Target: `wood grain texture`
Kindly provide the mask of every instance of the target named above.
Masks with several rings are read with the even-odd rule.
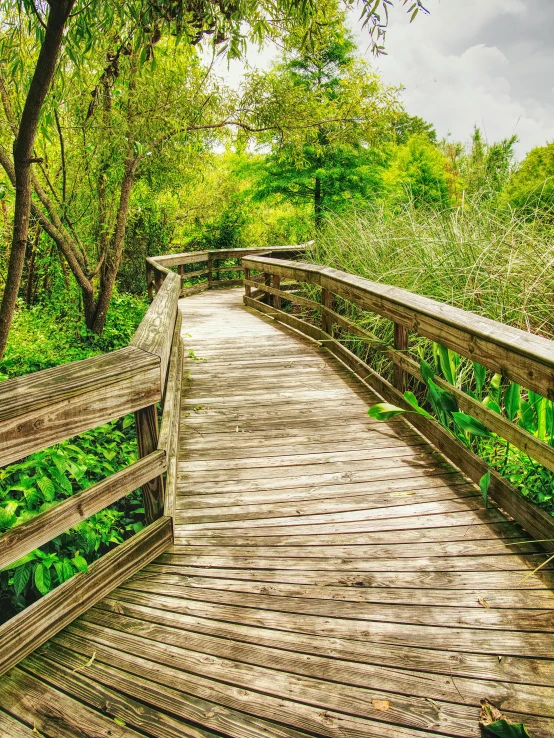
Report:
[[[161,387],[165,387],[165,381],[168,369],[173,333],[177,312],[177,304],[181,287],[181,281],[177,274],[170,272],[165,275],[163,283],[145,315],[131,341],[131,345],[160,358]]]
[[[68,530],[97,512],[107,507],[152,479],[161,476],[166,469],[167,465],[165,451],[155,451],[144,458],[50,508],[24,523],[19,525],[0,536],[0,569],[8,568],[10,564]]]
[[[158,446],[159,431],[158,426],[158,414],[157,405],[151,405],[135,413],[135,418],[139,456],[142,458],[154,453]],[[160,518],[164,513],[164,481],[161,475],[145,482],[142,486],[143,503],[146,522],[151,523]]]
[[[29,454],[160,400],[159,360],[134,348],[130,347],[113,353],[2,382],[0,388],[0,464],[4,465],[20,459]]]

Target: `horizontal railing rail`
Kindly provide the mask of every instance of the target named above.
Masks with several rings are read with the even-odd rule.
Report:
[[[242,258],[245,277],[245,304],[271,316],[319,342],[355,373],[385,400],[407,410],[414,410],[403,396],[408,374],[422,381],[419,364],[407,355],[410,332],[424,337],[550,400],[554,400],[554,342],[547,339],[395,287],[375,282],[328,267],[258,256]],[[550,550],[554,548],[554,529],[554,518],[539,506],[522,496],[517,489],[434,420],[415,413],[404,416],[476,483],[490,471],[490,497]],[[461,410],[474,417],[499,436],[550,470],[554,472],[554,447],[535,436],[442,378],[435,377],[438,386],[452,395]],[[337,297],[356,307],[392,321],[394,329],[394,342],[389,346],[333,308]],[[363,339],[372,349],[387,356],[394,364],[392,384],[341,342],[340,331]],[[283,301],[296,305],[318,319],[319,325],[283,310]],[[321,289],[318,301],[296,292],[307,285]],[[293,291],[284,281],[294,280]]]

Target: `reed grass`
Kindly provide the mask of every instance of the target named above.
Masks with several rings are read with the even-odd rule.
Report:
[[[536,218],[530,221],[509,210],[499,210],[483,201],[475,200],[457,208],[440,211],[421,210],[409,205],[395,212],[380,205],[327,218],[325,227],[308,255],[311,260],[379,282],[394,285],[523,329],[554,339],[554,229],[551,221]]]

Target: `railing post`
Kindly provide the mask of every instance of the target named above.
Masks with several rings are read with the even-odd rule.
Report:
[[[408,328],[398,323],[394,323],[394,346],[396,350],[404,352],[408,351],[409,341],[409,333]],[[404,392],[407,385],[407,375],[406,371],[396,364],[394,366],[394,375],[393,384],[400,392]]]
[[[157,405],[151,405],[135,412],[135,417],[139,456],[143,458],[157,449],[159,432],[158,423]],[[159,476],[142,486],[143,502],[145,512],[146,524],[150,524],[164,515],[164,485],[163,476]]]
[[[155,287],[157,292],[160,290],[164,280],[162,272],[156,269],[155,268],[154,275]]]
[[[265,286],[271,286],[271,283],[272,277],[270,273],[264,272],[264,282]],[[273,304],[272,297],[269,293],[265,293],[265,297],[264,299],[266,303],[266,304],[271,305]]]
[[[281,296],[277,295],[273,295],[273,307],[278,310],[281,310]],[[276,289],[280,289],[280,276],[274,273],[273,278],[273,282],[272,286]]]
[[[245,267],[244,270],[244,278],[245,282],[248,280],[250,280],[250,276],[251,272],[250,268]],[[245,296],[247,297],[251,297],[251,286],[245,283],[244,285],[245,291]]]
[[[148,295],[148,299],[151,300],[153,299],[153,272],[152,267],[148,261],[146,264],[146,275]]]
[[[321,293],[321,302],[323,307],[321,320],[322,324],[322,330],[326,333],[330,335],[332,334],[332,317],[326,311],[326,309],[332,310],[333,300],[333,295],[331,291],[325,288],[322,288]]]
[[[213,281],[213,257],[211,253],[208,256],[207,266],[208,276],[208,288],[212,287]]]

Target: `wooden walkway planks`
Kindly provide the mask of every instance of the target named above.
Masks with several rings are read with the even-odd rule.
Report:
[[[484,510],[477,489],[400,419],[380,425],[366,416],[371,397],[339,363],[305,339],[242,307],[240,290],[206,292],[181,301],[186,351],[174,547],[113,592],[0,680],[0,734],[59,736],[188,736],[413,738],[433,735],[478,738],[479,700],[487,698],[515,721],[523,721],[535,738],[554,736],[554,570],[522,578],[545,558],[521,529],[496,509]]]

